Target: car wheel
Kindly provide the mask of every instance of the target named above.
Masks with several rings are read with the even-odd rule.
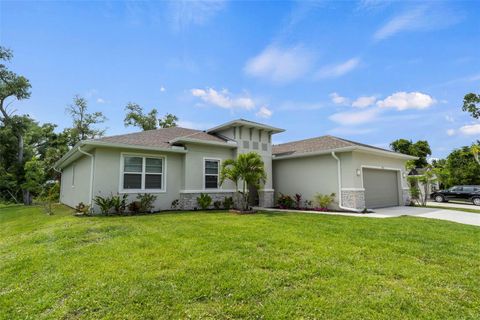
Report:
[[[435,196],[435,201],[438,202],[444,202],[444,197],[440,195],[436,195],[438,196]]]
[[[473,204],[479,206],[480,206],[480,198],[474,198],[473,200]]]

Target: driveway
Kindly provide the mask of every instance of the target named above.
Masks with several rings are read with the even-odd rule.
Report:
[[[437,219],[450,221],[469,225],[480,226],[480,214],[476,213],[472,213],[448,209],[448,210],[443,209],[425,208],[415,207],[402,206],[398,207],[384,208],[379,209],[375,209],[375,215],[380,215],[384,217],[396,217],[404,215],[433,219]]]
[[[299,212],[329,215],[336,215],[363,218],[389,218],[403,216],[410,216],[423,218],[444,220],[469,225],[480,226],[480,214],[453,210],[417,207],[401,206],[391,207],[387,208],[375,209],[373,213],[364,214],[358,213],[336,212],[326,212],[293,210],[284,209],[266,208],[256,207],[253,209],[258,210],[276,212]]]
[[[458,202],[451,202],[453,201],[445,202],[435,202],[429,201],[428,200],[427,205],[431,206],[435,206],[449,208],[463,208],[467,209],[480,210],[480,206],[473,205],[472,203]]]

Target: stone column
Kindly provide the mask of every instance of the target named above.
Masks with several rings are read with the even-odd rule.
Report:
[[[366,204],[365,203],[365,191],[363,190],[342,190],[342,194],[341,196],[342,202],[342,206],[350,208],[358,209],[360,210],[365,209]]]
[[[259,197],[259,205],[260,207],[269,208],[274,206],[274,190],[270,190],[260,190],[258,191]]]

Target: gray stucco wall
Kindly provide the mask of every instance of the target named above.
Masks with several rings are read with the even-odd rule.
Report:
[[[93,196],[101,195],[102,196],[107,196],[111,194],[123,193],[120,189],[120,176],[121,154],[122,152],[134,155],[155,156],[162,156],[166,158],[165,183],[165,192],[152,193],[158,197],[154,204],[156,210],[166,210],[171,208],[172,201],[179,198],[179,192],[181,189],[184,178],[183,171],[184,154],[147,151],[134,151],[126,149],[106,148],[100,148],[96,150],[94,184]],[[128,193],[128,201],[134,201],[139,193]]]
[[[70,164],[62,170],[61,181],[61,191],[60,202],[71,207],[76,207],[81,201],[85,204],[89,204],[90,180],[91,159],[87,156],[83,156],[71,164]],[[75,180],[72,184],[73,175],[73,171],[75,171]]]
[[[338,194],[337,161],[330,155],[321,155],[316,156],[276,160],[273,161],[273,186],[276,196],[280,193],[294,195],[299,192],[304,200],[313,200],[315,194],[320,193],[325,194],[336,193],[338,203]]]

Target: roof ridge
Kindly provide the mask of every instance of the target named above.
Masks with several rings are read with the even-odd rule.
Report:
[[[279,146],[294,143],[298,143],[300,142],[313,140],[322,138],[327,137],[333,137],[329,135],[323,135],[321,136],[320,136],[309,138],[297,140],[287,142],[279,144],[275,144],[274,146]]]
[[[193,133],[196,133],[201,132],[200,130],[176,126],[176,127],[163,128],[159,128],[146,130],[133,132],[121,134],[105,136],[94,139],[89,139],[92,140],[100,140],[106,138],[120,137],[124,136],[128,136],[132,135],[145,133],[150,132],[165,130],[178,129],[186,130],[190,130],[197,131]]]

